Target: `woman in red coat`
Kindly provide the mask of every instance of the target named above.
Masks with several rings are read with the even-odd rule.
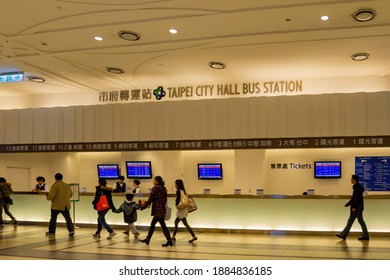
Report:
[[[156,223],[159,222],[163,231],[164,235],[167,239],[167,243],[161,245],[165,247],[174,245],[173,244],[170,234],[165,222],[164,218],[166,213],[167,195],[167,191],[165,187],[165,183],[160,175],[153,178],[153,187],[149,196],[149,199],[145,202],[141,203],[141,210],[147,209],[152,204],[152,209],[151,214],[153,217],[148,233],[147,237],[138,241],[149,244],[151,239],[154,232]]]

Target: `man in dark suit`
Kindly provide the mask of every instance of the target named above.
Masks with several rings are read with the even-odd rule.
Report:
[[[359,176],[355,174],[351,177],[351,182],[353,185],[353,194],[351,200],[344,206],[346,207],[350,206],[350,216],[344,229],[340,234],[336,234],[336,236],[344,240],[346,239],[353,224],[356,218],[361,226],[363,233],[362,237],[359,237],[358,240],[369,240],[369,236],[368,232],[367,227],[363,218],[364,203],[363,199],[363,195],[364,189],[359,182]]]

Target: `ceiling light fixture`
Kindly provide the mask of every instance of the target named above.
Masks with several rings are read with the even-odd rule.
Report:
[[[322,15],[320,19],[323,21],[328,21],[329,20],[329,16],[325,15],[323,15],[323,17]]]
[[[173,29],[169,29],[169,32],[172,34],[176,34],[179,32],[177,30],[172,28]]]
[[[99,36],[95,36],[94,39],[97,41],[103,41],[103,38]]]
[[[114,74],[123,74],[124,72],[125,71],[119,68],[111,67],[106,67],[106,70],[111,73]]]
[[[125,40],[132,41],[136,41],[140,39],[141,38],[140,34],[139,34],[135,32],[123,30],[121,31],[119,31],[118,34],[119,37]]]
[[[223,69],[227,66],[224,63],[220,62],[212,61],[214,62],[210,62],[209,65],[212,69],[216,69],[221,70],[219,69]]]
[[[371,9],[361,9],[352,14],[352,16],[356,21],[361,22],[366,22],[371,20],[375,18],[376,14],[376,11]]]
[[[34,82],[41,83],[45,82],[45,79],[41,77],[33,76],[29,76],[27,77],[29,81]]]
[[[351,56],[352,60],[357,61],[363,61],[368,59],[369,58],[369,54],[367,53],[356,53]]]

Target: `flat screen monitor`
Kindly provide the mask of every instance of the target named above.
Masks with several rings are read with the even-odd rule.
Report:
[[[152,169],[151,162],[149,161],[126,161],[127,178],[138,179],[148,179],[152,178]]]
[[[222,175],[222,164],[220,163],[198,163],[198,179],[201,180],[222,180],[223,176]]]
[[[314,177],[320,179],[322,178],[327,179],[334,179],[341,178],[342,170],[342,166],[341,161],[315,161],[314,164]]]
[[[120,174],[119,165],[117,164],[98,164],[97,167],[98,172],[98,176],[99,178],[112,179],[118,179]]]

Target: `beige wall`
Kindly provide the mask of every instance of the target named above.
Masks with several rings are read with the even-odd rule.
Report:
[[[8,167],[30,169],[30,186],[22,186],[14,185],[14,189],[18,191],[30,191],[35,185],[35,178],[39,175],[46,177],[48,185],[52,185],[55,172],[61,172],[64,176],[64,180],[70,183],[79,183],[81,187],[86,187],[88,192],[93,192],[98,179],[96,164],[101,163],[117,163],[121,166],[122,174],[126,177],[125,160],[148,160],[152,161],[153,175],[161,175],[165,181],[169,193],[175,193],[174,180],[182,178],[189,193],[202,194],[204,188],[211,188],[211,194],[233,194],[235,188],[241,188],[243,194],[255,194],[257,188],[264,188],[264,194],[287,194],[298,195],[310,188],[314,188],[317,195],[351,195],[350,175],[354,173],[355,165],[355,156],[390,156],[390,150],[386,148],[346,148],[342,149],[293,149],[249,150],[199,151],[167,151],[132,152],[68,153],[42,153],[2,154],[0,164],[0,176],[5,177],[12,183],[12,179],[7,172]],[[342,179],[314,179],[313,162],[317,160],[342,160]],[[205,163],[218,162],[223,164],[223,180],[197,180],[197,163]],[[312,169],[271,169],[271,163],[292,163],[311,164]],[[152,180],[142,180],[141,189],[146,194],[152,185]],[[115,180],[110,180],[109,184],[114,184]],[[126,180],[130,185],[132,180]],[[378,192],[374,194],[382,194],[385,192]]]
[[[0,144],[51,143],[134,141],[163,140],[178,140],[260,138],[335,136],[355,136],[390,135],[390,98],[388,92],[371,93],[333,94],[244,98],[216,99],[193,101],[104,105],[66,107],[14,110],[0,110]]]

